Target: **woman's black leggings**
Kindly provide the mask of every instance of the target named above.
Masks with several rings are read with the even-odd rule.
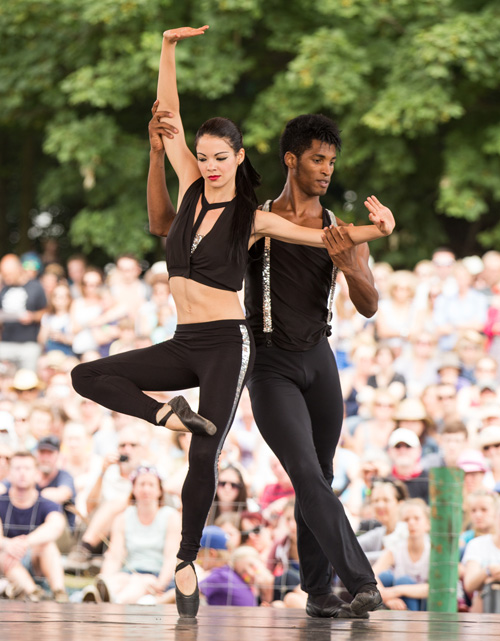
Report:
[[[363,584],[376,582],[370,565],[358,542],[347,518],[343,507],[331,486],[333,479],[333,459],[341,431],[343,414],[343,402],[338,373],[334,357],[328,343],[326,339],[307,351],[295,352],[281,349],[275,346],[257,348],[256,362],[248,383],[254,416],[259,430],[288,473],[296,493],[295,515],[297,523],[298,547],[302,589],[312,595],[329,594],[331,587],[333,566],[341,580],[353,596]]]
[[[189,469],[182,491],[182,539],[178,557],[183,560],[194,561],[198,553],[202,532],[216,489],[218,459],[225,439],[232,423],[242,390],[253,365],[255,351],[252,333],[244,320],[222,320],[213,322],[178,325],[173,339],[151,347],[122,353],[103,359],[79,365],[72,371],[73,386],[78,393],[112,410],[137,417],[156,424],[156,414],[163,404],[149,397],[144,391],[172,391],[200,387],[199,413],[217,426],[215,436],[193,436],[189,453]]]

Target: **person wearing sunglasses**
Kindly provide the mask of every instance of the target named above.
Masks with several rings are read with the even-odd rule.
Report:
[[[247,510],[247,489],[240,469],[235,465],[227,465],[221,466],[217,483],[216,493],[213,506],[208,518],[208,523],[213,524],[218,517],[223,513],[232,512],[239,513],[243,510]]]
[[[500,424],[496,425],[491,425],[482,429],[479,434],[479,445],[484,456],[487,460],[490,468],[486,474],[482,484],[490,490],[500,488]]]

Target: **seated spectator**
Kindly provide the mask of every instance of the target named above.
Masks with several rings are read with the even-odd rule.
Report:
[[[457,466],[465,472],[464,483],[464,497],[480,489],[485,489],[484,480],[487,469],[486,461],[480,451],[473,449],[468,449],[463,452],[457,461]]]
[[[262,510],[264,510],[277,500],[294,496],[295,494],[292,484],[288,475],[277,457],[273,456],[270,460],[270,464],[271,470],[276,480],[275,483],[269,484],[264,487],[259,498],[259,503]]]
[[[361,457],[366,450],[373,449],[385,449],[387,445],[388,439],[395,427],[395,422],[393,418],[397,400],[387,389],[380,388],[375,391],[371,408],[371,416],[368,420],[360,422],[355,430],[353,443],[354,451]]]
[[[48,298],[48,305],[46,313],[44,313],[41,319],[41,326],[38,335],[38,341],[42,347],[44,353],[56,350],[68,355],[74,355],[71,347],[73,340],[73,336],[71,326],[71,320],[69,311],[72,301],[71,293],[68,284],[61,283],[56,286]]]
[[[354,521],[353,528],[357,530],[361,520],[365,518],[364,510],[365,511],[373,489],[373,483],[376,478],[384,477],[388,475],[390,471],[390,462],[386,453],[381,450],[366,450],[361,460],[360,468],[358,472],[340,496],[341,501],[345,507],[349,517]],[[335,475],[337,475],[337,470],[335,467]]]
[[[130,504],[123,513],[118,515],[113,522],[109,547],[106,552],[100,574],[94,586],[89,586],[84,592],[83,601],[110,601],[116,603],[134,604],[147,594],[162,595],[172,581],[177,551],[180,541],[181,522],[179,513],[174,508],[163,505],[163,492],[161,480],[156,469],[152,467],[141,466],[132,475],[132,491],[130,497]]]
[[[251,588],[240,575],[229,564],[228,537],[218,526],[206,526],[201,541],[201,547],[198,555],[197,562],[207,573],[204,578],[200,581],[199,588],[208,605],[256,606],[256,600]]]
[[[227,549],[231,552],[242,544],[241,519],[239,514],[234,512],[226,512],[219,515],[214,524],[222,529],[228,536]]]
[[[11,384],[10,389],[16,401],[23,401],[29,404],[36,402],[42,395],[43,385],[35,371],[21,368],[16,371]]]
[[[403,399],[406,394],[406,385],[405,376],[401,373],[396,371],[395,366],[395,353],[391,347],[386,343],[380,343],[376,349],[374,361],[374,373],[367,379],[367,385],[377,389],[381,388],[385,389],[397,400]]]
[[[449,293],[445,291],[437,298],[434,313],[434,318],[439,338],[439,348],[443,351],[453,350],[461,332],[471,329],[481,331],[485,324],[487,318],[488,302],[486,296],[472,287],[472,276],[463,262],[457,261],[453,270],[453,275],[458,288],[455,292]]]
[[[12,456],[9,473],[10,487],[7,493],[0,495],[0,567],[11,584],[9,594],[11,598],[24,598],[30,601],[38,601],[44,597],[44,591],[35,584],[34,577],[42,576],[46,578],[56,601],[65,603],[68,599],[64,585],[64,576],[61,558],[56,542],[64,531],[65,521],[59,505],[41,496],[36,488],[37,464],[33,455],[28,452],[17,452]]]
[[[495,489],[500,483],[500,425],[492,425],[481,430],[478,437],[479,445],[483,454],[489,465],[489,469],[486,474],[483,480],[483,485],[487,488],[491,490]]]
[[[439,447],[434,435],[435,431],[433,422],[427,415],[424,405],[419,399],[414,398],[401,400],[395,412],[394,418],[396,422],[396,427],[408,429],[416,433],[419,438],[422,451],[422,457],[438,451]]]
[[[238,466],[230,464],[228,465],[222,465],[219,472],[216,494],[213,507],[208,518],[208,523],[213,523],[221,513],[232,512],[241,513],[241,511],[247,509],[247,490],[242,473]]]
[[[277,528],[277,533],[280,532],[280,537],[273,547],[269,555],[267,566],[274,576],[274,595],[273,600],[283,600],[286,594],[294,590],[300,583],[300,579],[299,558],[297,544],[297,527],[295,517],[295,500],[294,498],[287,501]]]
[[[434,421],[438,433],[441,432],[445,424],[450,421],[461,420],[457,404],[457,388],[455,383],[447,382],[439,382],[436,387],[436,396],[437,406],[434,414],[430,412],[426,405],[427,412]],[[426,404],[423,397],[422,401]]]
[[[104,458],[101,473],[90,490],[87,500],[88,524],[80,543],[75,546],[68,555],[66,563],[66,570],[72,572],[84,571],[89,569],[94,557],[102,546],[102,542],[109,537],[113,521],[118,514],[124,511],[127,506],[132,487],[130,476],[133,471],[140,466],[144,459],[146,451],[146,435],[141,426],[132,425],[122,428],[119,434],[118,451]]]
[[[398,356],[404,351],[408,342],[408,338],[415,321],[415,311],[414,297],[417,283],[415,275],[411,272],[406,270],[398,270],[391,275],[389,281],[388,298],[379,301],[379,309],[375,318],[376,335],[381,340],[389,341],[390,345],[395,349]]]
[[[384,551],[373,567],[384,603],[389,609],[418,611],[427,609],[426,600],[428,596],[429,586],[430,536],[429,538],[430,522],[429,507],[419,498],[406,500],[401,509],[401,518],[408,528],[408,541],[401,541],[394,546]]]
[[[412,398],[419,397],[427,386],[435,382],[436,378],[437,365],[436,350],[437,341],[433,333],[428,331],[420,331],[411,340],[411,351],[408,353],[403,353],[401,357],[397,359],[394,365],[397,372],[404,374],[407,392],[407,395]]]
[[[464,520],[468,527],[460,536],[459,543],[460,557],[462,558],[467,546],[470,541],[479,536],[483,536],[487,534],[493,534],[495,529],[496,509],[496,505],[498,500],[495,494],[484,489],[480,489],[473,492],[466,497],[465,506],[465,518]]]
[[[246,511],[241,513],[241,545],[249,546],[255,548],[263,560],[267,561],[271,552],[272,544],[272,534],[263,516],[260,512],[254,512]]]
[[[462,375],[462,367],[457,353],[453,351],[449,351],[442,355],[437,368],[438,383],[444,384],[452,386],[456,392],[461,389],[470,385],[470,381]]]
[[[461,369],[461,376],[468,380],[471,385],[478,382],[475,375],[478,362],[481,358],[486,356],[485,343],[485,337],[477,330],[471,329],[460,332],[456,345],[455,350],[459,358]]]
[[[427,471],[422,469],[421,460],[421,448],[419,438],[413,431],[403,428],[398,428],[390,435],[388,443],[388,451],[392,465],[391,478],[400,480],[404,482],[408,489],[409,496],[412,498],[422,498],[427,504],[429,498],[428,479],[428,475]]]
[[[433,467],[456,467],[458,459],[468,446],[468,432],[464,423],[459,420],[454,420],[444,424],[442,432],[439,436],[439,444],[440,448],[439,452],[429,454],[422,459],[422,467],[427,470]]]
[[[31,278],[24,269],[19,257],[13,254],[6,254],[0,261],[0,311],[2,323],[2,334],[0,344],[0,360],[15,363],[17,367],[34,372],[41,349],[37,341],[41,318],[44,313],[47,304],[45,294],[37,278]]]
[[[375,520],[376,526],[359,534],[358,541],[372,565],[381,555],[384,550],[407,538],[408,533],[407,527],[400,519],[400,507],[408,498],[408,490],[403,482],[384,478],[374,479],[372,490],[369,499],[369,505],[371,509],[371,516]]]
[[[102,470],[102,458],[92,452],[92,441],[83,424],[74,422],[67,422],[64,428],[61,446],[61,452],[60,465],[73,477],[76,495],[75,504],[77,510],[82,516],[87,517],[87,495]]]
[[[351,365],[341,371],[340,379],[345,406],[345,412],[347,417],[358,415],[359,405],[357,397],[367,385],[368,378],[373,374],[375,353],[376,349],[374,341],[368,344],[364,343],[354,344],[350,357]]]
[[[152,289],[151,298],[139,307],[136,322],[136,330],[138,335],[147,336],[151,337],[156,328],[161,325],[160,317],[160,310],[164,308],[168,308],[168,315],[164,311],[164,315],[168,316],[168,323],[164,327],[171,336],[175,330],[176,318],[176,312],[170,292],[169,278],[167,273],[157,273],[152,276],[150,283]]]
[[[472,599],[472,611],[483,612],[483,597],[488,596],[487,591],[491,583],[500,582],[500,514],[498,498],[495,498],[495,527],[493,533],[476,537],[468,543],[462,561],[465,568],[463,576],[463,583],[465,591]]]
[[[38,463],[39,475],[37,488],[41,496],[54,502],[63,507],[63,509],[70,530],[73,531],[75,523],[75,514],[73,508],[76,495],[73,478],[69,472],[60,468],[59,464],[60,450],[60,440],[55,436],[47,436],[39,440],[35,455]]]
[[[233,570],[238,574],[245,584],[249,585],[253,591],[256,604],[263,605],[268,605],[272,604],[274,589],[274,583],[272,573],[268,570],[255,549],[248,546],[241,546],[232,553],[230,563]]]
[[[117,325],[118,331],[118,336],[111,344],[109,348],[109,355],[113,355],[125,352],[130,351],[136,348],[136,340],[135,325],[133,319],[130,317],[124,317],[118,321]]]

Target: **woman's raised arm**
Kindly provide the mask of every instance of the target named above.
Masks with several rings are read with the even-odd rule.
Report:
[[[179,130],[179,134],[172,138],[162,137],[165,150],[169,160],[179,179],[179,188],[178,205],[182,201],[182,197],[187,189],[200,175],[196,159],[186,144],[182,121],[180,114],[180,106],[176,78],[175,51],[176,45],[179,40],[202,35],[209,26],[205,26],[198,29],[186,27],[164,31],[160,62],[157,95],[159,101],[158,110],[172,112],[172,117],[167,121]]]

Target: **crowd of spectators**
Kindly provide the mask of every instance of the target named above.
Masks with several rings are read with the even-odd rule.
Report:
[[[123,255],[103,270],[89,264],[82,255],[73,255],[63,264],[31,252],[22,256],[6,255],[0,261],[0,594],[5,598],[141,603],[174,602],[173,571],[180,536],[181,490],[188,464],[190,434],[172,432],[108,410],[75,394],[69,373],[76,364],[167,340],[175,331],[176,315],[164,262],[145,267],[134,255]],[[345,281],[339,273],[331,345],[338,361],[344,398],[344,426],[334,463],[335,477],[332,488],[339,496],[377,576],[386,608],[395,609],[425,609],[428,590],[429,556],[429,470],[434,467],[458,467],[464,471],[458,598],[459,609],[477,611],[500,608],[493,587],[500,577],[500,251],[458,260],[449,249],[441,248],[410,270],[394,270],[387,263],[374,263],[373,272],[380,298],[379,310],[371,320],[359,315],[350,301]],[[217,492],[205,529],[197,569],[201,592],[208,605],[242,605],[305,608],[306,596],[301,590],[294,512],[294,491],[286,472],[259,435],[246,391],[221,455]],[[196,410],[196,390],[185,390],[184,394]],[[168,393],[150,393],[164,403]],[[334,589],[347,597],[338,580]]]

